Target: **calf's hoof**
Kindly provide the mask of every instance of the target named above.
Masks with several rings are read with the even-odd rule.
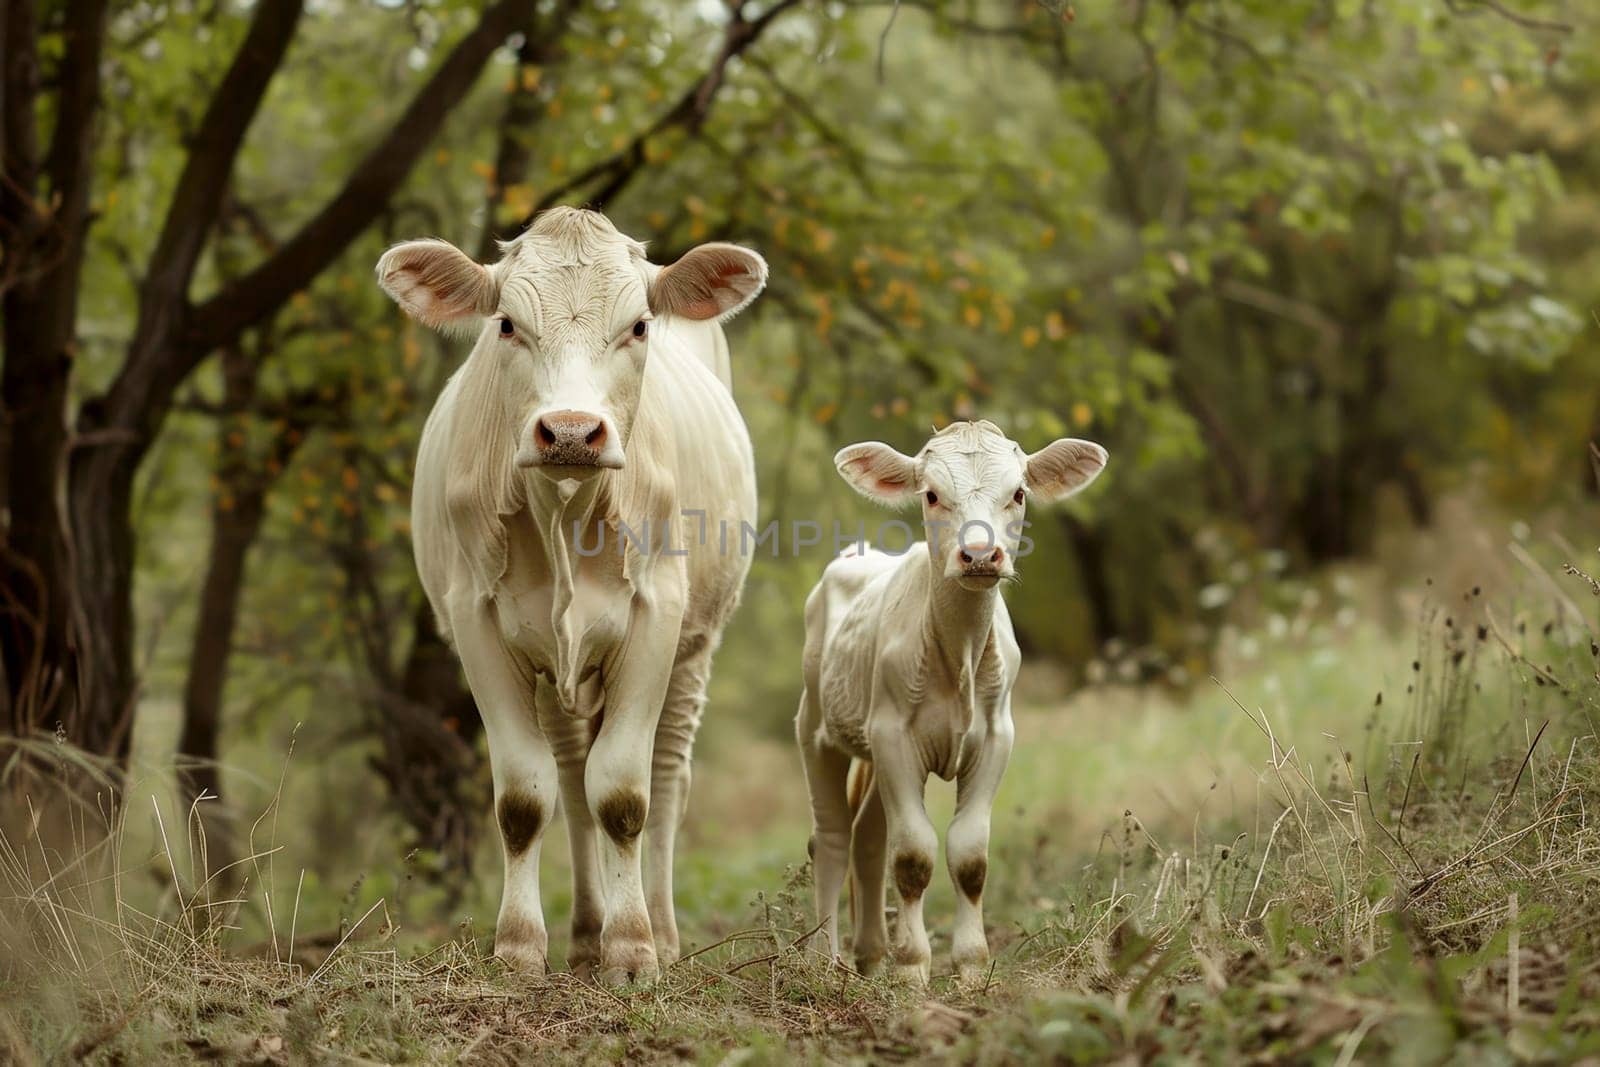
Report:
[[[897,980],[918,987],[925,987],[929,984],[930,976],[930,964],[927,960],[919,963],[895,963],[892,974]]]
[[[989,961],[985,960],[974,960],[958,961],[956,965],[959,982],[964,986],[982,988],[987,984],[990,973]]]

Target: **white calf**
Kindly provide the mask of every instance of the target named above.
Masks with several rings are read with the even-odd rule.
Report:
[[[850,869],[856,906],[855,958],[863,974],[874,970],[888,947],[884,902],[886,872],[892,872],[902,902],[891,959],[902,972],[926,982],[931,958],[921,903],[933,872],[938,840],[923,805],[928,774],[958,781],[957,809],[946,836],[946,863],[959,893],[952,959],[963,976],[977,974],[989,957],[980,904],[986,878],[990,812],[1014,740],[1010,700],[1021,657],[999,584],[1012,576],[1026,499],[1058,500],[1088,485],[1107,462],[1105,450],[1090,442],[1063,438],[1028,456],[990,422],[958,422],[935,435],[914,459],[878,442],[848,446],[835,456],[840,474],[867,497],[896,506],[920,497],[928,534],[927,549],[896,556],[868,549],[833,560],[807,601],[803,691],[796,727],[812,802],[816,912],[830,953],[838,953],[838,896]],[[847,783],[852,757],[875,766],[858,811],[853,811]]]

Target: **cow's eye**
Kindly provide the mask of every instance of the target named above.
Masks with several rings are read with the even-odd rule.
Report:
[[[512,322],[507,318],[500,319],[500,335],[509,338],[515,334],[515,328]]]
[[[1025,491],[1023,488],[1019,487],[1015,492],[1013,496],[1013,502],[1018,505],[1023,504],[1025,497]]]
[[[930,507],[937,506],[939,502],[939,498],[937,493],[929,489],[925,494],[925,499]]]
[[[648,331],[648,325],[646,321],[641,319],[634,324],[632,328],[632,336],[637,339],[641,339],[645,337]]]

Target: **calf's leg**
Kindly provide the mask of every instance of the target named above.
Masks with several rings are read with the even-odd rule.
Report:
[[[982,908],[982,895],[987,880],[990,821],[994,800],[1012,748],[1013,735],[1008,713],[992,728],[976,752],[975,758],[958,772],[956,811],[946,834],[946,856],[949,873],[955,885],[957,901],[951,954],[959,975],[968,980],[980,977],[989,957]]]
[[[838,904],[848,868],[852,816],[847,795],[847,780],[850,757],[827,744],[819,735],[820,710],[808,692],[803,693],[796,723],[796,733],[806,777],[813,817],[810,851],[812,860],[816,914],[825,949],[831,958],[839,956]]]
[[[926,985],[929,979],[931,952],[923,916],[923,897],[931,880],[939,839],[925,811],[924,792],[927,773],[901,723],[887,718],[874,724],[870,741],[875,768],[876,788],[885,810],[887,865],[901,899],[891,954],[897,973]]]
[[[862,975],[870,975],[876,972],[886,952],[888,937],[885,907],[886,829],[884,810],[875,780],[868,788],[855,814],[851,846],[852,911],[856,968]],[[871,774],[871,764],[864,764],[867,774]]]

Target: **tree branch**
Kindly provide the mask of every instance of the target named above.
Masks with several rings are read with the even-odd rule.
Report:
[[[716,94],[723,82],[728,64],[754,44],[765,30],[782,14],[798,4],[800,0],[781,0],[757,18],[745,21],[735,8],[726,29],[722,47],[709,68],[678,100],[671,108],[640,132],[625,146],[546,192],[521,224],[525,227],[542,211],[604,179],[605,183],[587,202],[603,205],[622,190],[644,166],[646,159],[645,147],[649,140],[672,128],[683,128],[692,133],[698,132],[708,116]]]
[[[183,170],[169,202],[168,213],[141,287],[140,319],[165,318],[174,305],[184,301],[199,258],[222,207],[234,163],[271,80],[284,60],[303,9],[303,0],[261,0],[234,60],[212,96],[191,144]],[[141,326],[148,329],[156,324],[144,321]]]
[[[352,241],[377,218],[447,118],[474,85],[486,62],[511,33],[528,23],[534,10],[533,0],[500,0],[485,11],[476,27],[462,38],[380,143],[357,166],[338,193],[273,255],[195,309],[186,342],[191,365],[281,307],[288,299],[337,258]]]
[[[529,84],[527,73],[545,68],[563,56],[562,41],[567,24],[579,0],[561,0],[536,34],[527,37],[518,51],[518,64],[514,74],[515,82],[508,94],[497,137],[494,178],[485,202],[485,223],[476,258],[483,263],[495,258],[497,242],[515,237],[521,228],[521,223],[503,226],[498,223],[499,212],[505,201],[507,189],[526,181],[532,158],[530,138],[546,114],[538,86]]]

